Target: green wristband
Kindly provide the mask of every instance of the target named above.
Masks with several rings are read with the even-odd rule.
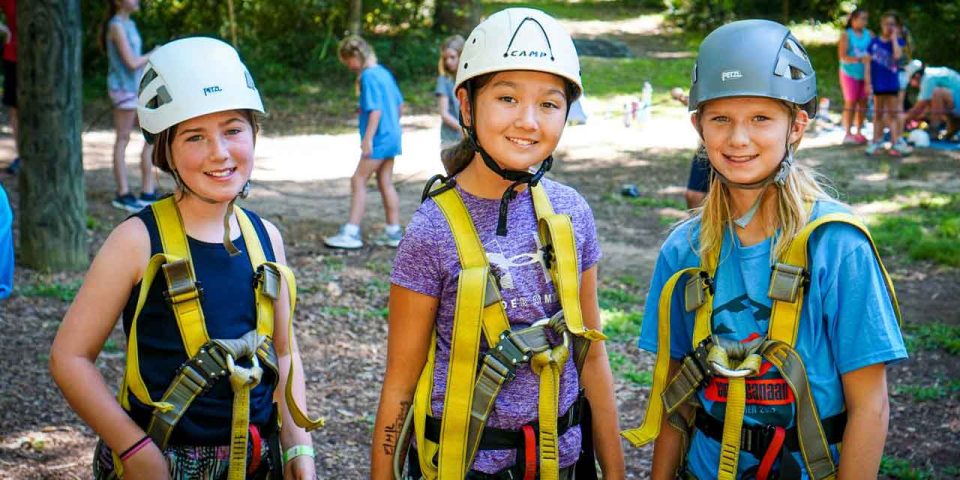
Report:
[[[286,464],[291,460],[299,456],[309,456],[315,459],[315,451],[313,447],[308,445],[296,445],[286,450],[283,456],[283,463]]]

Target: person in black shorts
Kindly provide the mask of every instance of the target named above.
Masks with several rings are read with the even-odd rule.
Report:
[[[706,153],[701,145],[691,161],[691,165],[687,188],[685,192],[685,198],[688,209],[698,208],[701,205],[709,190],[711,169]]]

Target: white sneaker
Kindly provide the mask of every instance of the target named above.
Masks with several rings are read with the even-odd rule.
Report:
[[[398,229],[393,233],[385,231],[374,239],[374,243],[379,246],[385,246],[393,248],[397,248],[398,247],[403,235],[402,229]]]
[[[349,230],[347,225],[342,226],[337,235],[324,238],[324,243],[327,247],[347,249],[358,249],[363,247],[363,243],[359,231],[353,234]]]

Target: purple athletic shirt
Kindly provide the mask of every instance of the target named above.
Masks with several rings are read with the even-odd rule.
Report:
[[[497,237],[496,232],[500,200],[478,198],[457,187],[482,241],[492,270],[499,280],[507,314],[514,328],[522,328],[542,318],[548,318],[560,310],[559,298],[543,262],[532,198],[529,190],[523,190],[509,205],[506,237]],[[391,278],[393,284],[440,299],[436,321],[438,333],[432,402],[433,415],[441,418],[445,393],[460,264],[452,233],[439,207],[432,199],[428,199],[416,211],[399,246]],[[487,425],[496,428],[516,430],[538,418],[539,379],[526,364],[518,370],[516,378],[504,386],[496,401]],[[581,272],[597,264],[601,256],[592,212],[583,197],[570,187],[545,179],[542,183],[555,211],[571,216],[576,238],[578,262]],[[515,450],[480,450],[472,468],[487,473],[495,473],[516,463]],[[560,413],[565,413],[577,397],[578,377],[571,355],[561,375]],[[572,465],[579,456],[581,439],[579,427],[574,427],[561,436],[559,443],[561,468]],[[487,351],[487,344],[483,339],[480,351]]]

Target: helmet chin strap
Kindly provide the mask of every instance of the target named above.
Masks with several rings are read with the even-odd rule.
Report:
[[[223,220],[224,227],[223,244],[230,256],[234,256],[239,255],[240,251],[231,240],[230,219],[233,213],[235,203],[238,198],[242,199],[246,199],[249,194],[250,188],[250,182],[247,180],[238,194],[232,199],[228,203]],[[177,185],[186,193],[194,196],[204,202],[212,205],[221,203],[221,202],[211,199],[196,192],[186,184],[178,173],[172,162],[172,158],[169,145],[166,145],[167,153],[166,157],[169,167]]]
[[[505,180],[513,182],[505,191],[501,197],[496,234],[500,236],[507,236],[507,221],[508,205],[518,194],[516,190],[519,186],[524,185],[535,187],[552,166],[553,160],[552,154],[542,161],[538,170],[534,172],[526,171],[510,170],[502,168],[496,161],[481,145],[475,129],[476,122],[475,109],[471,104],[470,114],[472,123],[469,127],[463,124],[462,114],[460,120],[461,126],[466,132],[473,143],[475,149],[480,155],[486,166]],[[468,96],[472,101],[475,97],[469,81],[466,85]],[[569,114],[569,104],[566,112]]]

